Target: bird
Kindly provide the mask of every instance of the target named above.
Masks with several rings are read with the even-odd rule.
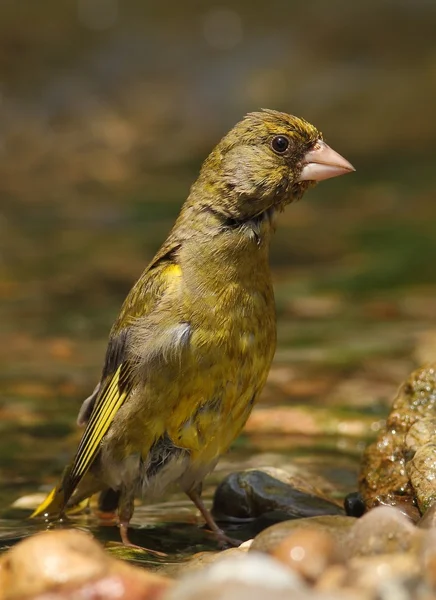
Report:
[[[100,381],[92,393],[83,403],[77,420],[85,428],[72,462],[66,468],[60,482],[32,515],[58,519],[71,507],[104,490],[113,490],[117,493],[119,529],[122,543],[130,547],[129,524],[133,514],[135,496],[141,496],[150,501],[162,495],[169,485],[178,484],[201,513],[207,525],[220,544],[231,542],[217,524],[201,498],[202,483],[243,428],[264,387],[276,348],[276,313],[269,257],[270,242],[275,228],[275,216],[289,204],[301,199],[306,190],[318,182],[354,171],[353,166],[324,142],[321,132],[303,118],[268,109],[248,114],[227,133],[205,160],[175,223],[167,238],[129,293],[111,330]]]

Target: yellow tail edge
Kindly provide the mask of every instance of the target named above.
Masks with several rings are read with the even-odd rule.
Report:
[[[54,487],[45,500],[38,506],[30,516],[31,519],[42,516],[47,518],[54,517],[59,517],[63,514],[70,515],[74,515],[83,512],[89,504],[90,498],[85,499],[71,506],[65,507],[65,502],[63,490],[59,487]]]
[[[35,518],[39,516],[44,516],[48,517],[53,516],[59,516],[62,511],[64,507],[64,495],[62,489],[56,486],[49,494],[45,500],[40,504],[30,516],[29,518]]]

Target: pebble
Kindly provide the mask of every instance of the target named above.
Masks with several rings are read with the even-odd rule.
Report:
[[[349,530],[356,522],[356,518],[336,515],[326,515],[301,519],[295,519],[275,524],[261,532],[254,540],[249,551],[258,551],[272,554],[281,542],[296,530],[304,529],[317,530],[331,535],[337,544],[344,544]]]
[[[282,563],[299,573],[303,578],[310,582],[315,582],[324,572],[330,565],[341,562],[342,558],[339,547],[331,534],[325,531],[317,529],[304,528],[302,529],[297,529],[280,543],[273,552],[272,556]]]
[[[259,553],[250,553],[245,555],[221,560],[199,571],[188,574],[181,578],[177,585],[164,596],[165,600],[216,600],[262,600],[266,598],[272,598],[278,600],[294,598],[294,593],[303,592],[306,587],[301,577],[272,558]]]
[[[222,551],[208,552],[206,551],[197,553],[193,555],[187,560],[183,562],[179,562],[165,565],[164,569],[166,574],[172,577],[178,577],[185,574],[201,570],[216,562],[238,558],[246,554],[250,545],[248,545],[242,548],[243,544],[237,548],[232,548]]]
[[[408,551],[414,545],[419,534],[417,529],[408,518],[403,515],[400,511],[392,507],[386,506],[380,506],[373,509],[357,520],[349,531],[346,543],[346,551],[351,556],[368,556],[372,555],[394,553],[402,551]]]
[[[376,594],[377,598],[386,598],[386,600],[409,600],[411,597],[407,591],[410,587],[415,586],[420,575],[419,563],[416,555],[412,553],[398,553],[373,556],[362,556],[353,558],[348,562],[346,575],[342,583],[345,588],[368,590]]]
[[[155,597],[158,591],[162,592],[172,585],[172,580],[133,566],[110,557],[91,536],[81,531],[72,529],[63,529],[40,533],[23,540],[2,556],[0,560],[0,600],[19,600],[44,596],[52,598],[102,598],[122,600],[147,600]],[[111,594],[116,590],[116,595]]]
[[[436,591],[436,529],[429,529],[424,532],[418,554],[420,563],[425,580],[433,591]]]
[[[425,529],[429,529],[435,527],[436,527],[436,503],[433,503],[428,509],[417,523],[417,527]]]
[[[436,499],[436,489],[434,483],[436,479],[436,447],[432,443],[436,430],[435,408],[436,404],[436,362],[415,370],[401,386],[395,398],[384,429],[380,433],[376,441],[366,449],[362,458],[359,486],[366,507],[370,508],[381,504],[401,506],[402,510],[417,522],[421,515]]]
[[[419,508],[423,515],[428,508],[436,502],[436,445],[433,443],[427,443],[418,449],[411,461],[407,463],[407,472],[414,490]]]

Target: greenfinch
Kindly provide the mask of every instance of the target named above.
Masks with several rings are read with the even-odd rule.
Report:
[[[319,131],[303,119],[276,111],[265,110],[248,114],[223,138],[205,161],[175,224],[166,240],[128,295],[112,328],[100,381],[91,396],[84,401],[78,421],[86,426],[73,461],[66,469],[60,483],[37,509],[33,516],[58,517],[73,506],[101,490],[118,490],[118,515],[122,543],[129,545],[128,527],[133,513],[135,496],[140,495],[150,500],[161,495],[170,484],[178,484],[194,503],[219,541],[225,542],[226,538],[203,503],[201,497],[201,483],[243,428],[265,384],[276,347],[276,315],[269,260],[269,247],[274,228],[274,215],[299,198],[316,182],[353,171],[353,166],[324,142]]]

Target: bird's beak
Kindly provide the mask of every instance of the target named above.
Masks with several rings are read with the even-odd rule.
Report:
[[[324,180],[355,171],[354,167],[344,158],[327,145],[323,140],[318,140],[314,148],[305,154],[301,163],[303,167],[298,179],[298,181],[314,181],[318,182]]]

